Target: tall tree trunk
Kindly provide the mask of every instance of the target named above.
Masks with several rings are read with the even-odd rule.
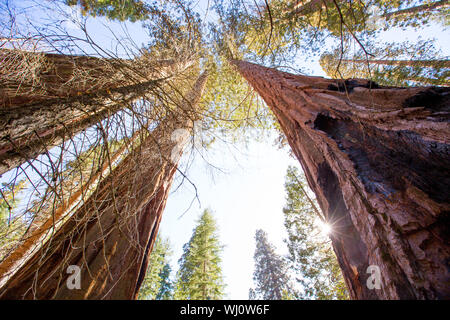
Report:
[[[57,98],[66,98],[95,92],[104,89],[111,89],[131,85],[166,76],[180,67],[182,61],[168,60],[152,60],[145,55],[132,60],[57,54],[6,49],[0,49],[0,108],[19,107]]]
[[[50,71],[39,71],[37,76],[43,84],[44,94],[4,94],[5,107],[0,108],[0,175],[9,170],[20,165],[28,160],[36,157],[52,147],[59,144],[66,139],[89,127],[121,109],[128,103],[141,97],[158,83],[158,78],[166,77],[170,74],[189,66],[189,62],[176,62],[169,60],[159,61],[159,67],[153,66],[134,72],[138,67],[138,62],[116,60],[112,61],[90,57],[54,55],[47,54],[43,56],[51,66]],[[22,85],[16,81],[2,81],[3,88],[21,90]],[[33,56],[37,53],[25,53]]]
[[[449,153],[450,132],[449,128],[450,88],[403,88],[381,87],[370,81],[360,80],[339,81],[317,77],[294,75],[246,62],[235,60],[231,62],[263,98],[276,116],[295,154],[302,166],[308,181],[328,221],[334,227],[330,237],[352,299],[450,299],[450,271],[448,263],[450,258],[450,205],[448,196],[450,192]],[[381,273],[381,289],[366,284],[373,280],[367,272],[370,265],[378,266]]]
[[[394,18],[405,15],[408,15],[420,13],[431,11],[437,9],[443,8],[449,5],[449,0],[441,0],[434,2],[425,4],[413,7],[408,8],[395,11],[384,14],[384,15],[381,16],[386,19]]]
[[[333,3],[333,1],[331,0],[311,0],[307,2],[302,2],[296,1],[298,2],[289,8],[290,9],[285,10],[285,14],[296,15],[300,14],[303,15],[308,15],[320,10],[323,6],[326,6]]]
[[[154,81],[148,81],[143,83],[110,90],[104,90],[92,94],[64,99],[58,98],[41,102],[31,106],[14,108],[0,109],[0,175],[11,169],[16,167],[27,161],[34,158],[69,138],[120,110],[130,102],[141,97],[158,83]]]
[[[450,68],[450,60],[386,60],[382,59],[372,60],[354,60],[342,59],[341,61],[345,63],[359,63],[385,65],[405,66],[418,67],[429,67],[438,68],[436,67],[445,68]]]
[[[100,183],[97,189],[49,239],[21,265],[12,270],[6,258],[0,267],[3,277],[3,284],[0,288],[0,298],[5,299],[132,299],[136,298],[147,268],[148,258],[154,244],[162,214],[177,165],[178,157],[172,158],[174,149],[181,155],[182,149],[178,149],[180,141],[174,141],[172,135],[175,130],[181,128],[189,129],[192,125],[182,114],[181,119],[170,116],[161,122],[157,128],[136,148],[104,179]],[[191,92],[186,98],[186,103],[193,108],[197,104],[206,81],[206,73],[198,78]],[[67,271],[69,266],[77,266],[81,269],[80,276],[81,289],[70,289],[67,283],[69,275]],[[14,252],[10,257],[14,260]],[[21,247],[15,252],[21,252]]]

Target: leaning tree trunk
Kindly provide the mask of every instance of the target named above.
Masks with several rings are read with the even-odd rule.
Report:
[[[0,264],[0,272],[3,277],[3,284],[0,288],[0,298],[5,299],[132,299],[136,298],[147,268],[148,258],[154,244],[162,214],[181,152],[180,142],[173,139],[174,130],[185,128],[187,133],[192,124],[186,118],[186,113],[180,116],[169,116],[152,132],[104,179],[100,183],[96,190],[52,236],[20,266],[11,271],[15,258],[23,255],[20,247]],[[186,98],[185,105],[193,107],[197,104],[206,81],[206,74],[202,74],[197,81],[191,92]],[[67,283],[69,275],[67,271],[69,266],[80,266],[80,289],[70,289]]]
[[[276,116],[295,154],[302,166],[310,186],[313,190],[322,209],[333,229],[331,236],[332,243],[352,298],[357,299],[450,299],[450,244],[450,206],[448,196],[450,192],[450,157],[449,153],[450,129],[449,122],[450,100],[450,88],[405,88],[379,87],[375,83],[364,80],[350,80],[342,81],[289,74],[243,61],[231,61],[243,76],[263,98]],[[374,283],[367,270],[370,265],[378,266],[381,273],[381,289],[371,286],[368,282]]]
[[[137,70],[142,63],[139,59],[135,61],[121,60],[109,60],[90,57],[41,54],[45,62],[35,62],[50,66],[34,72],[38,82],[41,83],[43,93],[36,93],[34,89],[27,91],[26,86],[12,76],[5,77],[2,69],[1,89],[3,96],[3,107],[0,107],[0,175],[45,152],[52,147],[120,110],[128,103],[141,97],[166,77],[189,66],[189,62],[175,62],[171,60],[147,62],[148,66],[141,66],[141,70]],[[26,52],[24,54],[36,58],[39,54]],[[20,54],[14,51],[9,56]],[[18,72],[12,70],[13,76]]]
[[[342,59],[341,61],[345,63],[361,63],[368,64],[389,65],[402,66],[421,67],[444,68],[450,68],[450,60],[385,60],[381,59],[373,60],[356,60]]]
[[[109,89],[127,86],[166,76],[176,71],[183,62],[174,60],[153,60],[145,55],[132,60],[72,55],[54,54],[6,49],[0,49],[0,108],[4,108],[24,106],[57,98],[66,98],[94,92],[104,89]]]
[[[284,11],[284,14],[289,14],[290,16],[297,15],[306,15],[314,13],[329,5],[333,5],[333,1],[331,0],[311,0],[306,2],[302,1],[304,2],[297,1],[294,5],[290,4],[288,8]]]
[[[387,13],[382,15],[383,18],[387,19],[394,18],[406,15],[416,15],[414,14],[429,12],[433,10],[444,8],[449,5],[449,0],[441,0],[439,1],[433,2],[413,7],[403,9]]]

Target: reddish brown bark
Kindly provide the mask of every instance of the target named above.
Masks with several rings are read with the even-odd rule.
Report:
[[[31,105],[14,108],[0,109],[0,175],[43,153],[67,139],[97,123],[118,111],[132,101],[141,97],[157,84],[156,80],[109,90],[102,90],[92,94],[62,99],[58,98],[44,101]]]
[[[276,116],[295,154],[302,166],[310,186],[315,193],[326,218],[333,225],[332,242],[352,299],[450,299],[450,273],[449,269],[450,249],[449,211],[450,175],[448,170],[450,159],[448,151],[450,147],[449,112],[450,107],[449,88],[397,88],[379,87],[375,83],[363,80],[350,80],[342,81],[289,74],[243,61],[232,61],[241,74],[263,98]],[[379,266],[381,273],[381,289],[369,289],[367,285],[368,276],[367,269],[370,265]]]
[[[65,98],[92,93],[104,89],[110,89],[132,85],[165,76],[176,71],[181,63],[173,60],[160,60],[152,61],[144,56],[135,60],[109,59],[85,56],[54,54],[5,49],[0,49],[0,59],[2,66],[0,70],[0,108],[18,107],[58,98]]]
[[[0,270],[7,279],[0,289],[0,298],[5,299],[131,299],[136,298],[148,263],[148,256],[152,249],[173,177],[177,166],[171,159],[172,152],[177,142],[172,140],[172,132],[181,127],[189,128],[189,123],[185,118],[179,119],[170,116],[165,120],[136,148],[100,183],[97,189],[45,244],[35,252],[20,266],[10,271],[4,262],[0,266]],[[81,289],[69,289],[65,282],[69,275],[65,272],[70,264],[81,267]],[[193,107],[198,101],[205,83],[206,74],[199,78],[186,102]]]
[[[292,7],[285,11],[285,13],[288,13],[292,15],[297,14],[305,15],[313,13],[320,10],[323,7],[331,4],[334,2],[331,0],[311,0],[309,1],[302,1],[304,2],[297,1],[297,3],[292,6]]]
[[[20,165],[29,159],[33,159],[47,150],[79,132],[91,126],[124,107],[130,102],[137,99],[150,91],[152,87],[158,84],[158,79],[166,77],[189,66],[189,62],[175,62],[170,60],[158,61],[158,66],[150,64],[145,68],[139,68],[140,61],[108,60],[90,57],[57,55],[47,54],[42,56],[51,67],[39,71],[37,76],[42,84],[42,94],[34,92],[30,93],[23,89],[24,85],[16,81],[2,81],[0,91],[4,92],[3,99],[4,108],[0,108],[0,175],[7,171]],[[25,54],[38,55],[35,53],[23,53]]]

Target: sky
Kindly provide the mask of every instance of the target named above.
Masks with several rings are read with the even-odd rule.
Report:
[[[248,299],[248,290],[253,285],[252,278],[254,265],[253,258],[255,246],[254,236],[256,229],[261,228],[267,232],[270,240],[277,248],[279,254],[286,254],[287,250],[283,242],[284,232],[282,209],[285,202],[284,179],[288,165],[300,166],[297,161],[289,155],[287,149],[279,150],[271,144],[270,138],[268,142],[252,142],[247,146],[241,144],[231,147],[223,143],[214,144],[212,150],[208,150],[208,162],[197,155],[187,172],[189,178],[196,187],[200,203],[196,199],[190,208],[191,201],[195,196],[194,188],[186,182],[169,196],[160,227],[160,235],[169,239],[173,249],[172,268],[177,270],[177,260],[181,257],[183,244],[188,242],[201,212],[207,208],[212,209],[218,225],[220,242],[224,247],[222,255],[224,282],[227,286],[225,291],[227,299]],[[171,189],[176,189],[181,175],[179,173]],[[223,168],[225,172],[213,167]]]
[[[222,260],[226,299],[248,299],[248,289],[254,286],[252,278],[254,266],[253,257],[255,246],[254,236],[256,229],[260,228],[266,231],[270,240],[276,247],[279,254],[286,254],[287,250],[283,241],[285,237],[282,210],[285,203],[284,180],[288,165],[299,166],[298,161],[289,156],[287,149],[278,149],[274,145],[275,134],[262,142],[251,141],[247,147],[243,143],[232,145],[217,141],[205,155],[207,162],[200,154],[195,154],[188,170],[184,171],[197,189],[199,201],[195,198],[194,188],[186,181],[177,189],[181,176],[177,174],[165,209],[160,228],[160,235],[169,238],[173,252],[171,258],[173,275],[176,271],[178,266],[177,260],[181,257],[183,245],[189,240],[198,219],[204,209],[209,208],[213,211],[219,230],[220,242],[224,245]],[[444,32],[435,26],[415,32],[407,32],[399,30],[392,30],[383,35],[383,41],[413,40],[420,36],[424,38],[439,37],[441,47],[445,55],[450,55],[450,39],[448,31]],[[94,22],[90,25],[95,41],[109,47],[116,41],[105,29],[99,28],[99,24]],[[145,35],[139,23],[126,25],[137,45],[145,41]],[[308,65],[313,75],[325,76],[316,60]],[[200,1],[199,12],[204,15],[205,1]],[[68,22],[66,27],[76,32],[76,25]],[[190,153],[186,153],[183,163],[187,162]]]

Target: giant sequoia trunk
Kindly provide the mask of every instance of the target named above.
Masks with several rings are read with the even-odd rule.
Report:
[[[330,5],[334,5],[332,0],[312,0],[308,1],[296,1],[296,4],[294,0],[290,2],[288,10],[287,8],[284,13],[287,14],[285,13],[292,15],[297,14],[306,15],[314,13],[320,10],[324,7],[328,7]]]
[[[164,207],[181,152],[180,141],[172,140],[175,129],[184,128],[188,129],[192,126],[182,114],[181,118],[169,116],[153,131],[117,165],[108,176],[101,181],[95,191],[62,225],[59,229],[31,254],[25,257],[23,251],[29,251],[30,247],[16,249],[0,266],[0,298],[6,299],[135,299],[147,269],[148,258],[155,240]],[[197,81],[192,91],[186,98],[185,105],[194,106],[199,100],[207,76],[203,74]],[[67,271],[70,265],[81,267],[81,289],[70,289],[67,283],[68,276]],[[15,263],[20,260],[25,261],[19,265]]]
[[[36,104],[14,108],[0,109],[0,175],[43,153],[67,139],[97,123],[121,109],[132,101],[137,99],[148,93],[151,88],[156,85],[157,81],[148,81],[139,84],[108,90],[104,90],[91,94],[63,99],[58,98],[41,102]]]
[[[0,50],[0,56],[5,66],[1,67],[0,92],[0,175],[5,172],[35,157],[84,129],[89,127],[121,109],[129,102],[140,98],[158,83],[158,79],[162,79],[189,66],[188,62],[165,60],[151,61],[108,59],[78,56],[72,56]],[[24,68],[33,63],[37,65],[36,69],[24,74],[25,80],[20,77]]]
[[[363,80],[351,80],[341,81],[289,74],[243,61],[232,61],[241,74],[263,98],[276,116],[295,154],[302,166],[310,186],[313,190],[326,217],[333,226],[331,237],[332,243],[352,298],[357,299],[450,299],[450,244],[450,206],[448,196],[450,192],[450,157],[449,153],[450,129],[449,125],[450,89],[434,87],[422,88],[397,88],[379,87],[375,83]],[[370,265],[377,265],[381,273],[381,289],[366,285],[370,274],[366,272]]]
[[[172,60],[153,60],[144,55],[138,58],[131,60],[72,55],[54,54],[6,49],[0,49],[0,108],[4,108],[24,106],[56,98],[66,98],[94,92],[104,89],[111,89],[144,82],[153,79],[167,76],[179,69],[184,62]]]

